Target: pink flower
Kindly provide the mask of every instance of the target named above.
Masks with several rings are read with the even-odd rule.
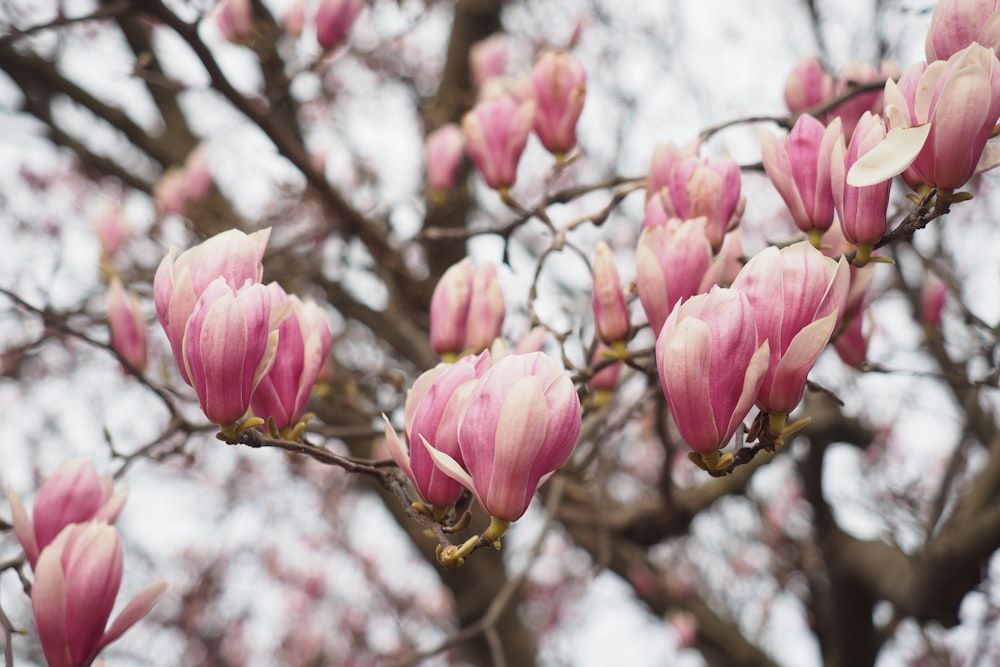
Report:
[[[508,57],[507,53],[509,39],[505,34],[497,33],[474,44],[469,51],[469,57],[472,82],[476,88],[480,88],[488,81],[492,79],[502,77],[506,72]]]
[[[586,72],[579,62],[562,51],[546,51],[535,64],[530,75],[537,109],[534,121],[534,129],[542,143],[549,151],[557,156],[565,155],[576,146],[575,128],[583,108],[586,91]]]
[[[108,295],[108,318],[111,334],[111,346],[117,352],[138,372],[144,372],[147,362],[146,322],[137,296],[126,294],[121,279],[116,276],[111,279]],[[123,366],[125,372],[131,371]]]
[[[845,364],[853,368],[860,369],[864,363],[866,359],[869,336],[863,330],[864,317],[861,311],[846,320],[840,331],[833,340],[834,348],[841,359]]]
[[[317,42],[326,52],[337,48],[345,42],[353,25],[364,6],[362,0],[321,0],[315,16]]]
[[[431,343],[436,352],[445,356],[456,356],[461,353],[470,351],[476,353],[488,348],[500,334],[505,314],[505,308],[502,290],[497,279],[495,266],[488,263],[474,269],[471,259],[466,258],[445,272],[435,289],[432,298],[430,312]]]
[[[998,13],[998,0],[941,0],[937,4],[932,16],[925,43],[927,61],[945,60],[975,42],[994,49],[1000,45],[1000,13]]]
[[[947,286],[937,274],[927,270],[925,274],[920,296],[920,319],[925,326],[933,328],[940,328],[942,321],[942,315],[948,291]]]
[[[762,130],[759,136],[763,162],[766,173],[787,205],[797,226],[804,232],[819,230],[817,241],[823,231],[829,228],[833,220],[833,201],[830,178],[831,153],[842,134],[840,122],[837,118],[827,127],[809,115],[800,115],[786,140],[780,140],[771,133]]]
[[[385,431],[390,452],[394,460],[413,482],[421,498],[434,508],[443,509],[453,504],[462,494],[464,487],[439,469],[434,463],[427,447],[433,448],[448,455],[461,466],[463,459],[459,448],[458,429],[459,418],[477,381],[493,363],[488,351],[475,356],[465,356],[453,365],[442,364],[422,374],[407,395],[405,406],[405,431],[409,449],[408,454],[398,436],[386,420]]]
[[[680,148],[671,142],[662,142],[655,145],[650,162],[647,182],[646,195],[647,201],[655,195],[662,189],[669,186],[673,178],[673,173],[684,160],[697,157],[698,144],[694,143]]]
[[[1000,63],[991,49],[974,43],[949,57],[947,61],[935,61],[928,65],[916,64],[907,69],[897,85],[891,81],[887,81],[885,92],[886,113],[890,129],[914,127],[929,123],[930,131],[905,175],[908,183],[923,183],[939,189],[956,189],[965,184],[973,175],[994,167],[1000,162],[1000,150],[984,150],[1000,116]],[[891,170],[887,178],[903,170]]]
[[[703,291],[703,282],[712,260],[711,246],[706,236],[704,218],[682,221],[675,218],[668,225],[647,227],[641,232],[636,251],[636,283],[640,301],[654,334],[658,334],[668,316],[677,302]],[[653,197],[647,206],[647,210],[658,205],[658,197]]]
[[[154,277],[154,299],[158,318],[169,339],[174,358],[185,381],[190,384],[181,349],[187,323],[198,299],[212,281],[221,276],[232,289],[239,289],[246,281],[259,282],[263,274],[262,260],[270,234],[270,227],[249,235],[234,229],[219,234],[177,256],[174,247],[161,262]]]
[[[442,198],[454,185],[457,173],[463,159],[465,140],[461,129],[456,123],[450,123],[440,127],[429,134],[426,141],[425,158],[427,186],[432,197]]]
[[[223,0],[215,16],[216,24],[223,38],[231,42],[236,42],[244,40],[252,35],[254,18],[251,0]]]
[[[29,519],[22,502],[13,490],[8,489],[8,497],[11,507],[14,530],[24,550],[29,563],[34,567],[39,555],[67,525],[98,519],[114,523],[127,497],[126,489],[113,494],[113,482],[110,475],[100,476],[88,461],[72,461],[64,464],[41,486],[33,505],[33,519]]]
[[[119,614],[110,627],[106,628],[121,584],[123,553],[117,530],[102,521],[91,521],[86,523],[70,525],[42,552],[38,560],[31,592],[33,616],[45,657],[50,667],[87,667],[92,664],[99,652],[120,636],[149,612],[166,586],[163,582],[149,586],[136,595]]]
[[[859,246],[859,264],[865,263],[872,248],[886,232],[888,202],[892,180],[885,180],[872,185],[858,186],[849,184],[847,175],[854,164],[878,145],[886,135],[881,117],[866,112],[860,119],[848,146],[841,139],[834,148],[831,159],[831,180],[834,202],[845,240]]]
[[[815,106],[833,97],[835,85],[832,75],[826,70],[820,60],[815,57],[808,57],[799,62],[791,72],[786,82],[784,96],[789,110],[793,113],[799,113]]]
[[[608,395],[616,389],[623,362],[616,360],[612,363],[606,364],[614,353],[613,349],[599,342],[591,359],[592,366],[605,363],[604,367],[591,376],[587,384],[591,391],[599,395],[603,392]]]
[[[488,186],[502,192],[515,184],[518,163],[533,125],[536,108],[535,101],[529,100],[519,103],[509,98],[481,101],[462,117],[462,126],[465,134],[467,153],[480,172]]]
[[[758,335],[770,345],[769,367],[757,397],[757,405],[765,412],[788,415],[798,404],[804,393],[808,373],[837,328],[844,311],[850,285],[849,267],[845,260],[836,261],[825,256],[807,242],[803,241],[781,249],[771,246],[751,258],[737,277],[733,287],[746,295],[752,307]]]
[[[100,213],[94,225],[94,231],[99,240],[103,256],[110,259],[131,235],[131,229],[118,209],[107,206]]]
[[[526,510],[539,484],[567,460],[573,451],[581,428],[582,408],[572,381],[560,365],[543,353],[538,352],[525,355],[511,355],[500,360],[479,379],[467,400],[459,421],[459,442],[464,468],[451,457],[433,448],[429,450],[437,465],[447,474],[469,488],[489,515],[502,521],[516,521]]]
[[[186,371],[196,392],[203,411],[210,421],[225,428],[235,425],[248,411],[252,394],[261,380],[270,370],[275,359],[280,321],[289,310],[276,306],[272,307],[270,294],[264,285],[248,281],[238,290],[234,290],[222,276],[212,281],[199,298],[192,312],[183,337],[183,359]]]
[[[301,420],[312,389],[328,356],[332,342],[332,336],[322,308],[311,300],[304,301],[293,295],[289,297],[278,283],[270,283],[267,287],[273,308],[290,302],[291,312],[281,323],[278,330],[278,343],[273,365],[252,394],[251,405],[254,415],[266,420],[273,418],[278,429],[283,430],[294,426]]]
[[[292,6],[286,13],[282,22],[285,33],[294,37],[298,37],[302,34],[305,24],[305,0],[295,0]]]
[[[730,158],[712,160],[690,157],[676,164],[665,187],[661,191],[665,209],[674,217],[686,220],[701,217],[706,219],[705,232],[714,252],[720,248],[725,234],[737,226],[745,208],[746,200],[741,194],[741,180],[739,166]]]
[[[613,253],[608,245],[603,241],[598,244],[593,265],[593,277],[592,304],[597,331],[600,338],[609,344],[624,341],[628,336],[630,330],[629,313],[624,293],[621,284]]]
[[[711,291],[682,301],[666,321],[656,341],[656,364],[664,394],[682,439],[695,453],[708,454],[726,446],[742,423],[753,404],[768,367],[769,350],[766,340],[759,340],[750,302],[745,295],[734,289],[713,287]]]
[[[838,105],[828,116],[830,120],[837,118],[841,119],[844,136],[849,139],[853,134],[858,122],[865,112],[881,114],[883,106],[883,91],[879,89],[855,95]],[[883,62],[878,69],[873,66],[852,61],[839,73],[834,94],[839,95],[860,84],[880,82],[890,78],[898,78],[899,73],[894,64]]]

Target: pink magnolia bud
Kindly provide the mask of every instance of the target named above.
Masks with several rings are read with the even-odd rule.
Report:
[[[505,303],[502,289],[496,275],[496,268],[491,262],[476,267],[473,277],[466,328],[464,350],[476,353],[489,348],[500,335],[505,315]]]
[[[102,649],[114,641],[149,612],[167,585],[161,582],[141,590],[121,611],[110,627],[106,627],[121,585],[123,560],[122,547],[116,529],[101,520],[67,526],[41,554],[38,560],[31,592],[33,614],[41,645],[49,665],[55,667],[89,667]]]
[[[803,241],[781,249],[771,246],[751,258],[737,277],[733,287],[746,295],[753,309],[758,335],[769,343],[770,353],[769,367],[757,397],[757,405],[767,413],[788,414],[798,405],[804,393],[808,373],[837,328],[844,311],[850,285],[849,267],[845,260],[836,261],[827,257],[807,242]]]
[[[141,373],[145,370],[147,359],[146,322],[138,298],[134,295],[127,295],[120,279],[116,276],[111,279],[108,295],[108,318],[111,334],[111,345],[133,368]],[[123,371],[127,372],[131,371],[123,366]]]
[[[181,348],[187,323],[198,299],[212,281],[221,276],[232,289],[239,289],[246,281],[259,282],[263,272],[262,261],[270,233],[270,227],[249,235],[235,229],[218,234],[177,256],[173,247],[159,265],[154,278],[154,299],[158,318],[170,342],[173,355],[185,382],[191,384],[184,362]]]
[[[464,156],[465,139],[460,127],[453,122],[440,127],[427,136],[425,152],[426,180],[432,198],[443,199],[446,193],[454,186],[457,173]]]
[[[786,140],[780,140],[769,132],[761,131],[759,135],[764,168],[766,173],[785,202],[797,226],[804,232],[817,231],[816,241],[831,226],[833,219],[833,200],[830,177],[831,154],[842,133],[840,122],[837,118],[826,129],[820,122],[808,115],[800,115]]]
[[[720,248],[725,234],[737,226],[745,208],[746,200],[741,194],[741,180],[739,166],[730,158],[710,160],[693,157],[685,159],[676,166],[666,187],[661,190],[666,210],[676,217],[686,220],[701,217],[706,218],[705,233],[714,251]]]
[[[166,213],[170,213],[179,215],[183,214],[187,203],[183,169],[179,167],[174,167],[167,170],[153,187],[153,195],[157,210]]]
[[[535,326],[525,335],[518,341],[514,351],[515,354],[524,354],[532,352],[543,351],[548,330],[545,326]]]
[[[515,184],[518,163],[533,125],[536,108],[535,102],[531,100],[518,103],[509,98],[479,102],[474,108],[463,116],[462,123],[468,155],[480,172],[488,186],[502,192]]]
[[[43,484],[33,504],[33,518],[29,519],[22,502],[13,490],[8,489],[8,497],[11,507],[14,529],[30,564],[34,567],[41,551],[52,542],[67,525],[98,519],[114,523],[127,497],[126,489],[113,494],[113,482],[110,475],[100,476],[88,461],[72,461],[64,464]]]
[[[331,51],[345,43],[353,25],[364,6],[362,0],[321,0],[315,16],[317,42],[326,51]]]
[[[834,348],[841,359],[845,364],[853,368],[860,369],[866,360],[869,336],[863,332],[864,317],[861,311],[846,319],[840,331],[833,340]]]
[[[586,72],[578,61],[562,51],[546,51],[535,64],[530,75],[537,109],[534,121],[534,130],[544,146],[558,157],[569,153],[576,145],[576,125],[583,108],[586,91]]]
[[[405,429],[409,450],[408,454],[395,432],[386,420],[385,434],[392,457],[413,483],[422,499],[435,508],[442,509],[452,505],[461,496],[464,487],[439,469],[432,460],[428,446],[448,455],[461,466],[463,461],[459,446],[458,431],[459,418],[477,381],[493,363],[488,351],[475,356],[465,356],[453,365],[440,364],[419,377],[407,396],[405,407]]]
[[[768,342],[759,341],[752,308],[746,296],[735,289],[713,287],[709,293],[694,296],[684,301],[671,313],[656,341],[656,363],[662,388],[681,437],[692,450],[705,454],[724,448],[742,423],[753,404],[768,367]]]
[[[294,37],[299,37],[303,32],[305,25],[305,0],[296,0],[286,13],[282,22],[285,33]]]
[[[712,261],[711,246],[706,236],[704,217],[682,222],[676,218],[666,226],[648,227],[641,232],[636,251],[637,288],[640,301],[654,334],[658,334],[668,316],[678,302],[702,291],[703,280]],[[655,196],[646,207],[659,205]]]
[[[119,209],[107,205],[100,213],[94,225],[94,231],[100,243],[103,257],[110,258],[131,235],[131,229]]]
[[[625,341],[628,337],[630,329],[629,314],[625,296],[621,284],[613,253],[608,245],[602,241],[598,245],[593,266],[593,278],[592,303],[598,335],[609,344]]]
[[[886,232],[888,203],[891,179],[872,185],[858,187],[847,183],[847,175],[852,166],[863,156],[874,149],[885,136],[885,131],[882,118],[866,112],[859,121],[849,145],[845,147],[843,139],[839,140],[833,151],[831,159],[831,183],[835,206],[845,239],[859,247],[859,260],[864,263],[874,244],[878,242]]]
[[[646,193],[647,201],[665,187],[669,187],[672,181],[674,172],[682,162],[689,158],[697,157],[698,144],[693,143],[683,147],[678,147],[672,142],[657,143],[654,148],[648,174]]]
[[[1000,45],[1000,41],[996,41],[998,24],[998,0],[940,0],[934,9],[925,43],[927,62],[947,59],[975,42],[994,49]]]
[[[925,326],[933,328],[940,328],[942,321],[942,315],[948,291],[947,286],[935,273],[928,270],[925,274],[920,296],[920,319]]]
[[[223,38],[231,42],[236,42],[244,40],[252,35],[254,18],[251,0],[223,0],[215,17],[216,24]]]
[[[539,484],[567,460],[573,451],[581,428],[582,408],[572,381],[560,365],[542,352],[523,355],[511,355],[500,360],[481,377],[473,388],[459,422],[459,441],[465,469],[451,457],[432,448],[428,449],[440,469],[470,489],[489,516],[504,521],[516,521],[525,512]]]
[[[288,310],[277,305],[272,307],[270,294],[264,285],[248,281],[238,290],[234,290],[221,275],[210,283],[199,298],[192,312],[185,331],[182,349],[185,368],[197,395],[203,411],[210,421],[225,428],[234,425],[245,416],[254,390],[273,365],[278,341],[278,327]]]
[[[591,360],[591,365],[605,364],[603,368],[595,373],[587,382],[591,391],[599,394],[603,392],[613,392],[617,385],[622,365],[621,361],[616,360],[611,364],[606,363],[613,358],[614,350],[606,345],[599,343]],[[604,403],[604,399],[599,399],[598,403]]]
[[[474,274],[474,267],[471,259],[467,257],[445,271],[433,292],[430,309],[430,337],[432,346],[438,354],[460,354],[465,348],[465,332]]]
[[[496,268],[491,264],[486,264],[474,269],[471,259],[466,258],[445,272],[434,291],[431,303],[430,334],[432,347],[443,356],[455,356],[468,351],[477,353],[488,348],[500,334],[505,312],[503,294],[496,276]]]
[[[304,301],[293,295],[289,297],[278,283],[270,283],[267,287],[273,309],[284,303],[291,303],[291,312],[281,323],[278,330],[278,343],[272,368],[261,380],[251,397],[251,405],[254,415],[265,420],[273,418],[277,429],[283,430],[294,426],[301,420],[313,387],[328,356],[332,342],[332,335],[322,308],[311,300]]]
[[[829,115],[832,118],[839,118],[842,123],[844,136],[849,139],[853,134],[858,122],[865,112],[881,114],[883,106],[883,93],[881,89],[855,95],[837,106]],[[896,78],[899,74],[894,64],[884,63],[878,68],[852,61],[841,72],[837,80],[835,94],[839,95],[858,84],[878,82],[891,78]]]
[[[973,175],[1000,165],[1000,150],[984,150],[1000,116],[1000,62],[991,49],[974,43],[949,57],[947,61],[935,61],[928,65],[916,64],[907,69],[897,85],[890,81],[886,82],[885,95],[886,113],[890,129],[914,127],[929,123],[930,131],[905,175],[908,183],[923,183],[939,189],[954,189],[962,187]],[[902,170],[889,170],[887,178]]]
[[[508,58],[508,47],[509,39],[505,34],[497,33],[473,45],[469,51],[469,57],[472,81],[475,87],[480,88],[489,80],[502,77],[506,73]]]
[[[835,84],[832,76],[824,67],[820,60],[815,57],[808,57],[799,62],[790,74],[786,82],[784,97],[789,110],[794,114],[799,113],[817,105],[833,97]]]

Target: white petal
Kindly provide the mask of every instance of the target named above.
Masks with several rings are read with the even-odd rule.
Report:
[[[924,145],[931,129],[931,123],[925,123],[917,126],[891,129],[883,140],[878,143],[874,148],[860,157],[849,170],[847,177],[847,184],[857,187],[871,186],[885,181],[903,172],[917,157]]]

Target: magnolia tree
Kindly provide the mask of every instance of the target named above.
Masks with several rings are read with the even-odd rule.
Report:
[[[1000,110],[1000,11],[995,0],[889,3],[685,3],[297,0],[13,2],[0,8],[2,230],[7,251],[0,272],[0,401],[6,414],[0,473],[10,503],[0,513],[0,639],[6,665],[613,665],[974,665],[1000,662],[996,552],[1000,545],[1000,424],[997,414],[1000,243],[994,218],[996,131]]]

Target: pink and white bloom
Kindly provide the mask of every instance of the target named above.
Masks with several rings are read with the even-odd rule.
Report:
[[[463,465],[433,447],[429,450],[437,465],[447,474],[469,488],[489,515],[502,521],[515,521],[523,515],[539,485],[570,457],[581,428],[582,408],[572,381],[560,365],[542,352],[524,355],[510,355],[500,360],[479,379],[468,399],[459,421],[459,442]]]
[[[500,334],[505,314],[503,293],[496,275],[496,267],[488,263],[475,268],[470,258],[465,258],[445,272],[435,289],[432,297],[430,311],[430,334],[432,347],[441,355],[455,357],[464,352],[478,353],[488,348]]]
[[[476,88],[480,88],[490,80],[504,76],[507,70],[509,39],[504,33],[496,33],[472,45],[469,51],[469,60],[472,82]]]
[[[465,140],[461,129],[456,123],[449,123],[438,128],[427,136],[425,151],[425,163],[427,187],[431,196],[441,198],[454,186],[458,170],[464,157]]]
[[[680,303],[667,320],[656,341],[656,366],[667,402],[682,439],[695,452],[707,454],[725,447],[743,422],[754,402],[768,367],[769,352],[767,340],[759,340],[751,305],[745,294],[733,289],[714,287],[709,293],[694,296]]]
[[[278,283],[270,283],[267,287],[273,309],[285,303],[291,304],[291,312],[281,323],[278,330],[278,343],[273,364],[269,372],[263,377],[251,396],[251,408],[255,416],[266,420],[273,418],[277,429],[282,430],[294,427],[302,418],[313,387],[328,356],[332,342],[332,335],[322,308],[310,299],[304,301],[295,295],[288,296]]]
[[[345,43],[354,24],[364,5],[362,0],[321,0],[315,16],[317,42],[326,51],[332,51]]]
[[[684,221],[674,218],[666,226],[656,225],[647,227],[641,232],[636,251],[636,283],[640,302],[654,334],[658,334],[668,316],[678,302],[707,289],[704,281],[712,260],[712,248],[705,231],[705,218],[699,218]],[[647,208],[659,206],[658,196],[649,201]]]
[[[835,93],[835,83],[833,77],[825,68],[818,57],[807,57],[799,62],[792,71],[786,81],[784,95],[787,107],[793,113],[800,113],[821,103],[833,97]]]
[[[786,204],[798,228],[806,233],[817,229],[817,240],[832,223],[834,210],[830,174],[832,152],[842,133],[840,120],[835,118],[828,128],[811,116],[803,114],[799,117],[788,136],[783,141],[771,133],[763,130],[759,133],[764,170]]]
[[[119,637],[149,612],[167,585],[163,581],[141,590],[122,610],[111,625],[107,627],[121,584],[123,565],[123,552],[117,530],[102,520],[70,525],[64,529],[54,541],[42,551],[35,568],[35,576],[31,592],[33,615],[43,652],[50,667],[89,667],[104,648]]]
[[[111,206],[105,206],[101,211],[94,225],[94,231],[101,245],[102,257],[111,258],[131,235],[131,229],[120,210]]]
[[[141,373],[145,370],[147,359],[146,323],[138,297],[133,294],[127,294],[120,278],[113,276],[110,282],[108,294],[108,318],[111,335],[111,347],[136,370]],[[123,366],[123,370],[130,371]]]
[[[673,178],[673,173],[682,162],[689,158],[697,158],[698,144],[694,142],[680,148],[672,142],[660,142],[655,145],[650,162],[647,181],[646,196],[647,201],[659,192],[663,188],[669,186]]]
[[[845,364],[853,368],[860,369],[866,360],[870,332],[866,333],[864,328],[865,320],[864,312],[858,312],[846,319],[840,331],[833,340],[834,349]]]
[[[288,309],[278,305],[272,306],[270,293],[264,285],[248,281],[238,290],[234,290],[221,275],[210,283],[196,303],[184,332],[182,351],[185,370],[197,395],[203,411],[210,421],[224,428],[231,427],[244,417],[249,408],[252,394],[274,363],[278,341],[278,328]]]
[[[933,12],[925,43],[926,57],[928,63],[938,60],[946,60],[959,51],[976,42],[994,50],[1000,45],[1000,13],[998,13],[998,0],[939,0]]]
[[[568,153],[576,146],[576,125],[583,108],[586,92],[586,72],[579,62],[564,52],[551,50],[543,53],[534,66],[531,73],[531,82],[537,109],[534,120],[534,130],[544,146],[552,153],[559,157]]]
[[[440,470],[434,463],[427,447],[433,448],[448,455],[461,466],[463,461],[459,445],[458,432],[459,418],[477,381],[492,365],[491,354],[487,351],[475,356],[467,356],[452,364],[441,364],[421,375],[407,395],[404,411],[405,433],[409,448],[408,452],[386,419],[385,432],[388,446],[393,459],[412,481],[422,499],[434,508],[444,509],[456,502],[464,490],[463,485]]]
[[[926,271],[920,295],[920,310],[919,314],[921,322],[927,327],[934,328],[940,328],[942,321],[942,316],[948,292],[947,285],[938,275],[931,271]]]
[[[741,194],[741,179],[739,165],[729,157],[713,160],[691,157],[679,162],[670,174],[666,186],[660,190],[663,197],[664,207],[672,216],[685,220],[701,217],[705,218],[705,233],[714,251],[721,247],[725,234],[737,226],[745,208],[746,200]]]
[[[167,256],[161,261],[154,278],[154,299],[158,318],[170,342],[174,358],[185,381],[191,385],[181,349],[187,323],[198,299],[209,285],[218,277],[223,277],[227,285],[234,290],[242,287],[246,281],[260,282],[263,272],[262,260],[270,234],[270,228],[249,234],[234,229],[221,233],[178,255],[175,247],[171,248]]]
[[[536,104],[533,100],[527,100],[519,103],[508,97],[482,101],[463,116],[462,125],[466,141],[466,150],[488,186],[502,192],[514,185],[519,161],[534,123]]]
[[[251,0],[223,0],[220,5],[215,17],[216,24],[223,38],[228,41],[235,42],[241,41],[251,36],[253,32],[254,17]]]
[[[844,136],[850,140],[860,119],[867,112],[881,115],[883,108],[883,90],[877,89],[854,95],[834,108],[827,116],[829,120],[836,118],[841,120]],[[871,65],[852,61],[839,74],[835,88],[835,95],[843,94],[857,85],[884,81],[888,79],[898,78],[899,74],[898,68],[892,62],[884,62],[877,68]]]
[[[864,156],[874,150],[886,136],[882,118],[866,112],[859,121],[849,145],[845,146],[842,137],[835,146],[831,158],[831,180],[834,203],[845,239],[859,248],[858,263],[865,263],[872,248],[885,234],[887,227],[887,214],[891,180],[885,180],[861,187],[850,184],[848,174],[854,165]]]
[[[891,129],[912,127],[929,124],[929,133],[905,175],[908,183],[923,183],[939,189],[955,189],[964,185],[973,175],[1000,165],[1000,152],[993,145],[986,151],[987,143],[1000,117],[1000,62],[991,49],[974,43],[943,61],[934,61],[928,65],[917,64],[907,69],[898,84],[887,82],[885,92],[887,120]]]
[[[608,344],[624,341],[628,337],[630,330],[629,314],[624,292],[621,283],[613,252],[603,240],[598,245],[592,269],[593,273],[592,304],[597,332],[600,338]]]
[[[114,493],[111,475],[99,476],[91,463],[82,460],[66,462],[41,486],[32,507],[32,515],[30,519],[20,498],[12,489],[8,489],[8,497],[11,508],[14,531],[24,550],[29,563],[34,567],[40,554],[66,526],[93,520],[102,520],[113,524],[127,499],[127,489]]]
[[[850,286],[849,266],[843,258],[837,261],[827,257],[807,242],[803,241],[781,249],[771,246],[751,258],[737,277],[732,287],[746,295],[752,307],[758,335],[769,344],[770,352],[769,368],[760,387],[756,403],[764,412],[787,415],[798,405],[804,393],[808,373],[838,327],[844,312]]]

